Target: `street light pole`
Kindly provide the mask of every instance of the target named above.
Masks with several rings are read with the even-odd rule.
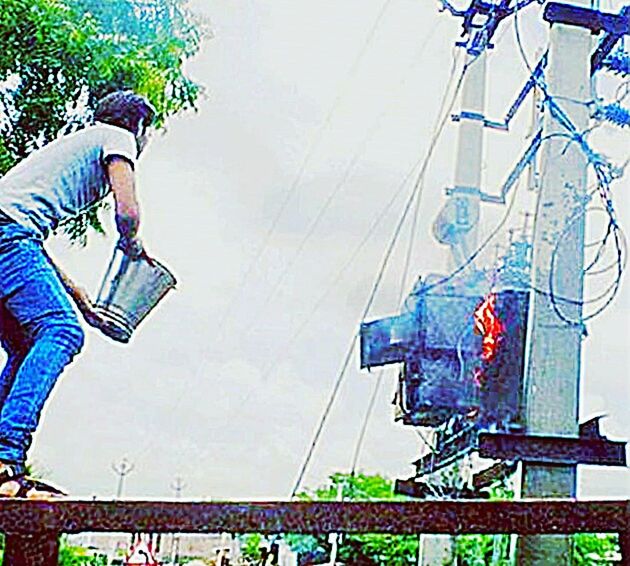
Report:
[[[178,533],[174,533],[171,544],[171,554],[170,561],[173,565],[177,563],[178,559],[180,539]],[[174,481],[171,485],[171,488],[174,490],[176,499],[180,499],[182,493],[186,485],[181,477],[176,477]]]
[[[122,495],[123,491],[124,480],[126,476],[130,474],[134,470],[134,465],[128,462],[127,458],[123,458],[123,459],[119,465],[112,464],[112,468],[114,472],[118,475],[118,481],[116,493],[116,499],[120,499]]]

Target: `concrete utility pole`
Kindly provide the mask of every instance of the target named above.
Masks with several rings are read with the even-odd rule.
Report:
[[[454,185],[448,200],[434,223],[434,233],[438,241],[451,247],[448,270],[456,269],[465,263],[478,246],[478,226],[480,203],[486,88],[486,76],[487,60],[485,49],[470,65],[463,80]],[[422,564],[427,566],[441,564],[451,559],[453,549],[452,538],[447,535],[422,536],[421,546]]]
[[[470,65],[463,80],[454,185],[447,201],[434,224],[434,233],[439,242],[450,245],[452,256],[448,265],[449,271],[464,264],[475,250],[478,242],[478,223],[479,217],[483,147],[487,57],[484,50]]]
[[[541,167],[541,182],[534,227],[532,284],[535,291],[530,305],[529,356],[526,377],[526,423],[528,433],[561,436],[578,436],[578,401],[583,330],[581,323],[583,289],[584,219],[587,171],[587,161],[578,144],[565,137],[555,137],[544,142]],[[583,104],[590,96],[590,60],[592,44],[591,32],[587,29],[556,23],[551,28],[547,83],[548,93],[581,133],[588,127],[588,108]],[[550,466],[523,464],[522,497],[576,497],[576,466]],[[518,563],[524,565],[569,565],[571,561],[571,538],[564,536],[528,536],[518,540]],[[544,136],[569,133],[552,114],[547,103],[544,119]],[[555,263],[553,270],[553,289],[561,316],[555,311],[549,294],[552,257]],[[575,0],[574,4],[588,6],[586,0]],[[568,298],[579,303],[568,303],[562,300]]]

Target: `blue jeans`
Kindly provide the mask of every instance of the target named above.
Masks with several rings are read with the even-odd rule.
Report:
[[[39,422],[43,407],[63,369],[81,349],[84,341],[84,334],[57,273],[43,249],[42,242],[28,229],[16,223],[0,219],[0,342],[9,357],[0,375],[0,461],[21,466],[26,462],[26,455]]]

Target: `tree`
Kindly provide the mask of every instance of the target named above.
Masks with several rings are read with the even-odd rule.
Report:
[[[401,566],[417,564],[418,552],[418,536],[363,534],[343,536],[339,549],[338,561],[357,566]],[[338,473],[332,475],[328,485],[297,494],[301,501],[337,501],[342,493],[343,499],[356,501],[367,500],[404,500],[409,498],[393,494],[393,482],[383,476],[359,474],[354,476],[347,474]],[[513,563],[509,555],[510,535],[464,535],[456,537],[454,561],[450,563],[462,566],[507,566]],[[573,557],[576,564],[585,566],[606,561],[613,561],[620,558],[617,535],[583,533],[575,535]],[[327,536],[286,534],[282,537],[298,555],[299,564],[321,564],[330,560],[331,545]],[[258,534],[243,536],[242,554],[253,564],[259,564],[261,558],[260,547],[265,538]],[[498,483],[488,489],[490,500],[513,499],[514,493],[509,483]]]
[[[343,536],[339,549],[339,561],[356,565],[377,565],[400,566],[415,565],[418,551],[418,540],[416,536],[363,534]],[[403,500],[408,498],[394,494],[392,481],[379,475],[351,474],[336,473],[330,476],[330,484],[312,490],[308,490],[297,495],[301,501],[336,501],[342,493],[344,500]],[[329,559],[331,546],[326,535],[317,536],[288,534],[283,537],[291,548],[299,554],[299,564],[319,562]],[[259,560],[258,545],[261,540],[260,535],[250,535],[244,538],[248,557],[253,561]]]
[[[109,92],[120,89],[131,89],[147,97],[157,109],[157,126],[162,128],[169,116],[195,107],[202,90],[184,71],[184,63],[197,53],[207,29],[202,20],[187,9],[185,0],[28,0],[0,0],[0,41],[3,47],[0,57],[0,175],[34,150],[64,133],[78,129],[88,121],[97,100]],[[87,226],[102,231],[96,211],[90,209],[65,228],[71,240],[85,242]]]
[[[59,558],[58,562],[60,566],[106,566],[107,562],[106,558],[102,556],[94,556],[86,549],[82,547],[69,544],[65,536],[61,540],[59,552]]]

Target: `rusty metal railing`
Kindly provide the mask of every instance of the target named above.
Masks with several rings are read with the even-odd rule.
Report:
[[[525,535],[548,534],[571,534],[580,532],[619,533],[623,563],[630,565],[630,500],[601,501],[553,500],[503,501],[323,502],[213,502],[91,501],[63,500],[51,502],[13,500],[0,501],[0,530],[6,534],[4,566],[52,566],[58,564],[59,539],[62,534],[86,532],[219,533],[298,533],[319,534],[332,532],[406,534],[511,534]]]

